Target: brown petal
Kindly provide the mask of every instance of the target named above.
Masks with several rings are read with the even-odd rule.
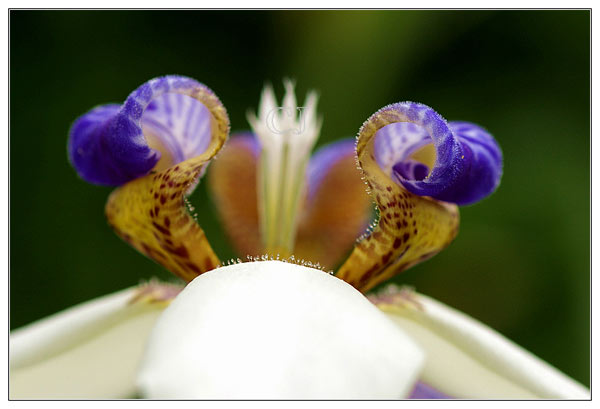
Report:
[[[317,262],[326,269],[332,269],[352,247],[358,237],[365,231],[372,216],[372,202],[366,191],[366,187],[356,166],[354,140],[343,140],[327,146],[318,151],[311,160],[308,178],[308,196],[299,223],[294,253],[297,258]]]
[[[242,256],[250,255],[255,256],[263,252],[261,243],[257,202],[257,165],[259,150],[258,143],[253,135],[249,133],[234,135],[219,154],[210,168],[208,179],[210,192],[222,224],[237,253]]]

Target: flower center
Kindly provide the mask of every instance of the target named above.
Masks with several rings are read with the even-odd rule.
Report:
[[[284,80],[285,90],[282,106],[278,106],[272,87],[267,85],[263,91],[257,115],[249,112],[248,120],[261,145],[258,177],[258,202],[261,236],[264,247],[268,253],[281,255],[287,257],[292,253],[297,229],[299,205],[304,193],[306,169],[310,154],[319,133],[322,121],[316,114],[317,94],[309,91],[303,106],[298,106],[294,92],[294,82]]]

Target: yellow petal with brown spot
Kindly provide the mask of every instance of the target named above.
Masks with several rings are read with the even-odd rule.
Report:
[[[118,235],[139,251],[151,258],[187,282],[199,275],[216,267],[221,262],[212,249],[203,231],[187,210],[185,198],[195,186],[208,163],[222,147],[229,134],[229,120],[225,110],[216,96],[207,93],[195,96],[211,111],[211,139],[208,147],[203,154],[186,160],[159,172],[155,172],[127,183],[113,191],[108,200],[105,211],[109,223]]]
[[[349,257],[336,273],[338,277],[346,281],[362,292],[366,292],[378,284],[387,280],[410,267],[433,256],[450,244],[458,232],[459,220],[458,207],[453,204],[437,201],[428,197],[414,195],[393,181],[377,164],[374,154],[375,133],[388,124],[407,121],[391,111],[381,110],[366,121],[358,134],[357,149],[358,165],[361,169],[370,195],[375,202],[379,211],[379,220],[371,232],[360,239]]]

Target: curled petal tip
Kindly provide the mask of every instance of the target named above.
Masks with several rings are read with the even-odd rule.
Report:
[[[493,193],[500,183],[503,165],[501,149],[491,134],[479,126],[468,122],[450,121],[449,126],[463,146],[465,166],[462,176],[456,183],[456,189],[451,193],[450,200],[462,205],[471,204],[483,199]]]
[[[129,138],[112,138],[111,133],[126,134],[130,132],[126,123],[116,120],[121,106],[113,104],[109,104],[96,107],[80,117],[73,124],[69,133],[68,152],[70,161],[80,177],[89,183],[112,186],[119,185],[148,173],[160,159],[160,152],[153,150],[145,143]],[[125,151],[129,155],[123,155]]]
[[[170,75],[150,80],[131,93],[122,105],[104,105],[93,109],[76,120],[70,130],[68,149],[71,163],[81,177],[90,183],[117,186],[147,174],[152,170],[161,170],[203,153],[214,139],[211,134],[228,132],[229,123],[224,108],[212,91],[202,84],[190,78]]]
[[[369,232],[360,238],[352,254],[337,272],[338,276],[363,291],[367,291],[396,274],[431,257],[448,245],[458,233],[459,218],[457,205],[471,204],[491,194],[499,184],[502,171],[502,153],[494,138],[479,126],[465,122],[448,122],[430,107],[415,102],[401,102],[386,106],[371,116],[362,126],[357,137],[357,160],[380,214],[379,219]]]
[[[431,197],[435,199],[462,205],[472,204],[490,195],[498,186],[502,172],[502,154],[500,148],[492,136],[478,125],[466,122],[448,122],[430,107],[419,103],[403,102],[387,106],[376,113],[363,125],[361,132],[375,133],[375,157],[378,163],[394,181],[416,195]],[[430,143],[435,149],[433,164],[426,164],[414,160],[413,156]]]
[[[229,120],[224,107],[214,93],[204,85],[192,79],[179,76],[165,76],[148,81],[132,92],[122,105],[105,105],[94,109],[78,119],[71,129],[69,147],[71,162],[81,177],[91,183],[120,186],[110,196],[105,209],[108,222],[118,235],[135,248],[187,281],[206,271],[213,269],[219,262],[202,230],[186,205],[185,199],[198,183],[207,165],[222,147],[229,135]]]

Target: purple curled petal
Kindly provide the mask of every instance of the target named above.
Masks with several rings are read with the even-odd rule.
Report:
[[[208,88],[193,79],[179,76],[166,76],[150,80],[131,93],[122,105],[104,105],[93,109],[76,120],[70,131],[68,149],[71,162],[81,178],[91,183],[110,186],[120,185],[149,173],[163,157],[167,165],[172,165],[200,154],[208,147],[211,137],[211,112],[195,97],[200,92],[213,95]]]
[[[110,135],[116,126],[126,126],[126,124],[114,123],[121,107],[117,105],[111,104],[97,107],[77,119],[71,127],[68,148],[69,158],[80,177],[90,183],[106,185],[118,185],[148,172],[159,161],[160,153],[149,148],[145,143],[136,143],[126,138],[111,138]],[[124,161],[121,153],[127,152],[132,160]]]
[[[448,201],[453,201],[459,204],[469,204],[479,201],[494,192],[501,180],[503,166],[501,149],[495,140],[487,131],[475,124],[466,122],[450,121],[449,126],[463,147],[465,167],[460,179],[456,182],[453,191],[449,192]]]
[[[479,126],[465,122],[448,122],[430,107],[417,103],[405,102],[391,105],[379,111],[392,111],[398,120],[377,130],[374,147],[375,158],[380,167],[398,183],[414,194],[433,197],[438,200],[464,205],[471,204],[484,198],[493,192],[499,184],[502,171],[502,153],[494,138]],[[436,158],[432,168],[410,157],[416,152],[431,142],[435,148]]]

